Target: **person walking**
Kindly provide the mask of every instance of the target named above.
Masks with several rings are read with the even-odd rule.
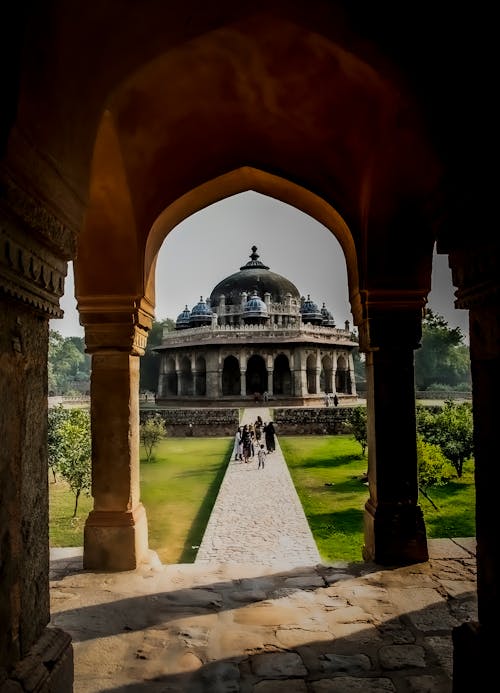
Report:
[[[258,450],[258,455],[257,453],[258,459],[258,469],[262,468],[263,470],[265,465],[266,452],[263,444],[261,444]]]
[[[275,451],[275,431],[274,424],[271,420],[269,423],[264,426],[265,442],[268,454]]]
[[[252,442],[250,432],[248,425],[244,425],[242,433],[242,451],[243,460],[246,464],[251,456]]]
[[[241,426],[237,429],[234,440],[233,455],[232,455],[235,461],[242,460],[242,428]]]

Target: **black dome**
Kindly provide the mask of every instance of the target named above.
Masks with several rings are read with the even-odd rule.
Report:
[[[259,256],[256,252],[257,246],[252,246],[251,260],[241,267],[239,271],[227,277],[217,284],[210,296],[210,305],[214,307],[219,305],[221,295],[225,296],[226,305],[238,305],[241,301],[241,293],[246,292],[250,295],[256,292],[260,298],[264,298],[265,293],[269,293],[271,297],[271,302],[283,302],[286,294],[290,294],[293,299],[300,300],[300,293],[294,284],[283,276],[273,272],[259,260]]]

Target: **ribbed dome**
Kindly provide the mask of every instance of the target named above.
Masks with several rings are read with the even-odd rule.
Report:
[[[179,314],[176,320],[176,329],[184,329],[189,328],[190,324],[190,319],[191,313],[187,305],[186,305],[184,310]]]
[[[221,295],[225,296],[226,305],[238,305],[241,301],[241,293],[246,292],[250,295],[256,292],[260,297],[269,292],[271,302],[283,302],[286,294],[290,293],[293,299],[300,300],[300,293],[294,284],[281,275],[270,271],[258,258],[257,247],[253,245],[250,261],[241,267],[239,271],[229,276],[216,285],[210,296],[210,306],[218,306]]]
[[[195,305],[191,311],[190,316],[190,326],[207,325],[211,324],[212,312],[210,308],[207,304],[203,299],[203,297],[200,297],[200,301]]]
[[[323,320],[323,316],[316,303],[312,300],[308,294],[307,299],[303,299],[300,311],[302,315],[302,319],[304,323],[321,324]]]
[[[244,306],[243,311],[243,315],[244,319],[255,318],[267,318],[268,314],[267,307],[263,300],[258,296],[257,292],[254,292],[249,298]]]

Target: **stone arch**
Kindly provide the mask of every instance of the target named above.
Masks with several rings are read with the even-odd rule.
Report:
[[[315,353],[312,353],[307,356],[306,364],[306,368],[307,390],[308,394],[318,394],[317,391],[316,377],[317,371],[317,361]]]
[[[276,356],[274,361],[273,376],[273,394],[278,395],[292,395],[292,376],[288,357],[285,354],[281,353]]]
[[[233,355],[229,355],[224,360],[222,372],[222,396],[239,396],[241,391],[241,382],[240,367],[238,359]]]
[[[194,394],[198,396],[206,396],[206,361],[204,356],[198,356],[196,359],[196,374],[194,384]]]
[[[179,390],[181,394],[186,395],[193,395],[193,374],[192,370],[191,361],[186,355],[180,360],[179,369]]]
[[[320,388],[322,392],[331,393],[333,392],[333,365],[332,358],[328,355],[324,355],[321,360],[320,384]]]
[[[246,394],[248,395],[256,393],[262,394],[268,390],[268,377],[266,365],[264,358],[258,354],[254,354],[247,360],[246,379]]]
[[[172,356],[166,360],[165,369],[165,376],[164,380],[165,384],[165,395],[176,396],[178,393],[178,378],[176,370],[175,360]]]
[[[346,394],[351,394],[351,379],[348,361],[345,356],[342,355],[337,358],[337,366],[335,376],[336,392]]]

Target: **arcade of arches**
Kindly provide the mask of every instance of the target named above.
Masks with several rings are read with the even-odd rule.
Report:
[[[487,6],[418,2],[409,19],[407,3],[355,3],[338,0],[221,0],[208,4],[190,0],[97,3],[53,1],[2,5],[2,111],[0,117],[0,384],[2,453],[0,459],[0,691],[34,690],[15,673],[29,668],[45,690],[70,692],[73,678],[71,638],[61,630],[50,629],[47,460],[47,360],[49,319],[59,317],[68,260],[74,260],[76,297],[88,353],[92,355],[91,408],[92,425],[93,507],[85,526],[84,565],[89,570],[131,570],[148,557],[148,524],[140,498],[138,416],[139,363],[155,313],[155,261],[163,240],[179,222],[215,201],[249,189],[269,195],[313,216],[336,235],[346,259],[351,309],[367,364],[369,439],[369,497],[365,509],[364,557],[387,567],[428,561],[426,530],[418,500],[413,359],[421,337],[421,317],[431,285],[432,250],[448,255],[459,308],[468,309],[475,437],[478,621],[454,629],[454,693],[475,689],[477,671],[486,680],[495,680],[500,574],[497,525],[498,397],[500,390],[500,252],[493,180],[483,161],[498,133],[493,102],[497,43],[492,34],[496,21]],[[209,385],[209,364],[194,356],[179,364],[180,388],[193,388],[200,397]],[[273,388],[286,390],[293,375],[292,361],[284,350],[273,355]],[[229,353],[222,386],[237,391],[241,364]],[[250,387],[262,387],[269,370],[257,354]],[[314,387],[311,366],[306,388]]]

